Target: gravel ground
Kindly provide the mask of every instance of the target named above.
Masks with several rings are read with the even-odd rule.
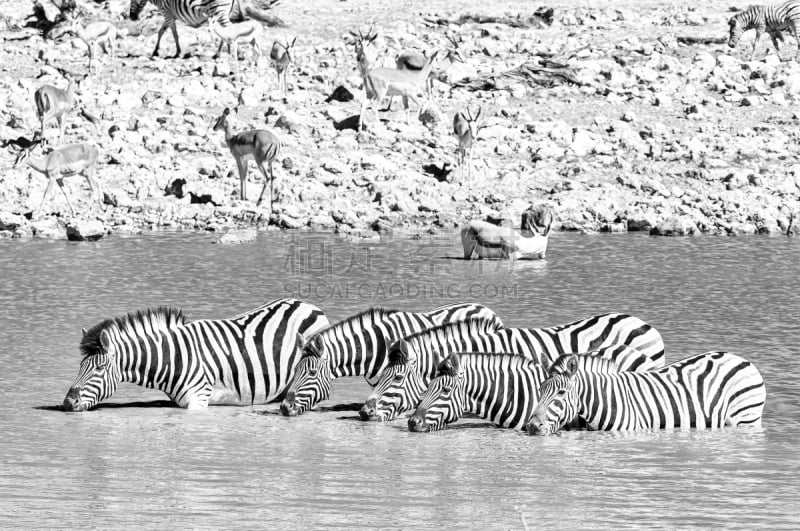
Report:
[[[242,227],[329,230],[357,238],[372,238],[387,230],[414,234],[452,229],[473,218],[514,225],[528,204],[549,204],[562,230],[693,234],[786,233],[797,214],[800,174],[797,153],[800,70],[791,36],[784,42],[784,62],[779,62],[765,36],[752,63],[748,60],[752,31],[732,51],[724,41],[731,12],[706,1],[679,7],[663,1],[529,2],[309,1],[283,2],[273,12],[287,22],[287,28],[267,28],[262,48],[268,51],[273,40],[297,37],[296,64],[290,74],[288,99],[283,101],[267,56],[254,66],[249,45],[240,46],[241,79],[233,78],[227,55],[215,61],[207,28],[177,27],[186,59],[150,58],[161,16],[149,5],[139,22],[127,20],[128,3],[80,4],[89,19],[112,20],[122,32],[116,73],[104,55],[102,71],[81,81],[73,111],[68,115],[65,142],[89,142],[101,148],[97,177],[105,193],[105,211],[92,205],[86,180],[73,177],[64,181],[79,215],[73,219],[62,195],[54,191],[37,217],[30,219],[44,192],[46,177],[26,167],[11,168],[18,148],[10,145],[0,161],[0,236],[66,238],[66,225],[74,236],[177,228],[223,231]],[[27,2],[0,2],[7,17],[0,22],[3,44],[0,61],[0,138],[30,137],[38,125],[32,93],[43,84],[67,86],[55,67],[86,74],[85,45],[67,34],[54,42],[18,28],[32,9]],[[412,108],[409,123],[397,97],[390,112],[368,113],[364,133],[335,126],[359,114],[363,94],[353,48],[344,41],[350,30],[376,28],[379,62],[390,67],[402,49],[431,50],[447,46],[447,34],[456,37],[465,60],[442,72],[435,84],[435,103]],[[263,180],[251,163],[247,201],[240,201],[238,173],[221,133],[210,129],[224,107],[237,108],[233,129],[267,128],[279,133],[284,146],[275,167],[276,204],[254,204]],[[437,177],[432,169],[455,164],[456,140],[452,132],[452,116],[466,106],[483,108],[471,189],[458,170]],[[515,25],[473,21],[477,17],[508,17],[524,24],[541,7],[554,8],[553,24]],[[324,99],[340,85],[354,93],[353,101],[326,103]],[[186,180],[179,198],[164,191],[175,179]],[[174,47],[169,31],[162,41],[162,54],[172,55]],[[684,38],[718,38],[714,44],[682,44]],[[101,120],[95,125],[77,116],[82,107]],[[540,66],[557,67],[548,74],[523,75]],[[46,134],[57,142],[54,123]]]

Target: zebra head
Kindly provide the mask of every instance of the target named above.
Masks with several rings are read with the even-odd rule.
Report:
[[[555,433],[578,416],[579,402],[576,383],[579,366],[579,359],[577,355],[567,355],[556,360],[550,370],[550,376],[543,381],[539,389],[539,401],[525,425],[529,435],[549,435]]]
[[[735,48],[744,30],[744,25],[742,24],[740,14],[737,14],[730,18],[728,22],[729,24],[729,35],[728,46],[731,48]]]
[[[359,413],[362,420],[379,420],[388,421],[396,418],[399,414],[414,408],[425,390],[425,386],[419,373],[416,354],[404,339],[400,339],[390,347],[388,356],[389,362],[388,366],[383,370],[373,391]]]
[[[129,13],[130,20],[137,21],[142,10],[146,4],[147,4],[148,0],[131,0],[130,4]]]
[[[439,364],[436,377],[432,380],[427,389],[422,396],[415,412],[408,420],[409,431],[418,432],[438,431],[450,423],[456,421],[462,416],[464,409],[464,372],[458,353],[453,353]]]
[[[322,337],[318,333],[307,342],[303,339],[302,334],[298,334],[297,341],[297,350],[302,353],[300,360],[295,368],[295,373],[280,407],[281,413],[287,416],[297,416],[312,408],[319,402],[328,398],[333,377],[331,371],[329,360]]]
[[[84,411],[94,406],[114,393],[121,378],[120,370],[117,361],[116,349],[107,329],[95,327],[87,332],[84,328],[80,347],[84,355],[77,377],[64,398],[63,407],[65,411]]]

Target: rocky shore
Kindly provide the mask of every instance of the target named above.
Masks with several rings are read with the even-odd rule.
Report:
[[[542,6],[519,2],[519,11],[492,13],[491,8],[442,11],[436,1],[388,21],[377,10],[358,16],[349,9],[367,3],[351,0],[320,10],[342,10],[337,23],[313,17],[318,2],[280,4],[277,11],[289,27],[267,30],[270,39],[297,36],[296,64],[290,74],[288,101],[283,101],[266,57],[254,69],[250,47],[241,45],[243,80],[234,80],[226,55],[214,62],[207,30],[178,26],[183,48],[193,55],[181,60],[149,58],[161,16],[151,8],[136,24],[123,16],[128,2],[84,5],[91,18],[113,20],[122,31],[116,73],[104,55],[101,73],[81,81],[74,112],[68,117],[65,142],[90,142],[102,151],[96,175],[105,193],[105,211],[90,205],[87,181],[75,176],[64,181],[80,217],[72,220],[62,194],[53,193],[36,219],[31,219],[47,184],[44,176],[26,167],[11,168],[18,148],[9,144],[0,161],[0,237],[64,238],[95,234],[129,234],[147,230],[310,229],[369,239],[389,230],[414,234],[453,229],[471,219],[517,224],[521,212],[532,203],[549,205],[555,216],[554,229],[594,232],[648,231],[653,234],[785,234],[799,213],[800,181],[800,67],[790,35],[784,43],[784,62],[779,62],[765,36],[752,62],[748,61],[752,32],[733,51],[725,43],[729,13],[708,2],[680,9],[665,3],[599,2],[597,7],[571,7],[569,2],[555,3],[551,25],[529,15]],[[363,93],[352,46],[345,45],[344,36],[359,23],[376,25],[381,62],[390,67],[400,50],[447,47],[447,33],[456,38],[465,61],[446,70],[435,84],[436,106],[412,112],[408,124],[398,97],[389,112],[369,113],[362,134],[352,128]],[[39,127],[32,95],[41,84],[67,85],[54,66],[85,74],[87,59],[84,44],[68,35],[55,41],[19,37],[29,3],[17,2],[1,25],[0,138],[29,137]],[[224,107],[238,108],[234,129],[272,128],[285,143],[276,168],[275,207],[255,204],[262,176],[251,164],[248,201],[241,201],[235,163],[213,123]],[[483,108],[471,190],[453,167],[457,143],[452,133],[452,115],[467,105]],[[340,85],[356,96],[352,101],[324,101]],[[99,118],[95,125],[77,116],[80,107]],[[161,48],[165,55],[175,51],[168,31]],[[474,14],[504,16],[507,23],[483,20]],[[386,11],[391,1],[376,2]]]

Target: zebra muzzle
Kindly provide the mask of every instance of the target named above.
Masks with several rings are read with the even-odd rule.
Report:
[[[408,419],[408,425],[409,431],[414,432],[424,432],[428,431],[428,427],[423,416],[414,415]]]
[[[368,400],[362,407],[359,411],[359,416],[362,421],[373,421],[378,419],[376,412],[375,400]]]
[[[285,416],[289,416],[293,417],[298,415],[298,410],[294,402],[285,399],[281,402],[280,409],[281,413]]]
[[[85,411],[87,408],[81,405],[80,394],[78,389],[73,387],[69,389],[69,390],[63,401],[63,409],[66,411],[70,411],[74,412],[79,411]]]

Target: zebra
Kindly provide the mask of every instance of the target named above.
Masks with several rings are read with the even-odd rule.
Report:
[[[338,377],[363,375],[369,385],[374,386],[381,372],[388,362],[388,348],[392,342],[407,335],[448,322],[462,321],[474,318],[486,318],[492,321],[495,328],[502,327],[502,321],[487,307],[477,304],[466,303],[445,306],[426,312],[412,312],[372,308],[339,322],[306,340],[301,335],[297,336],[297,350],[303,354],[297,365],[294,378],[287,389],[286,397],[280,405],[281,413],[288,416],[297,416],[312,408],[319,402],[328,398],[332,381]]]
[[[167,28],[171,29],[176,47],[176,52],[173,58],[180,57],[181,52],[176,25],[176,20],[195,28],[199,27],[210,18],[214,18],[219,26],[225,27],[230,24],[230,15],[236,0],[131,0],[129,14],[131,21],[137,21],[142,10],[148,2],[152,3],[155,7],[159,9],[164,19],[159,31],[155,48],[150,56],[154,57],[158,55],[161,39]],[[219,55],[223,43],[221,42],[216,55]]]
[[[111,396],[120,382],[129,382],[163,391],[180,407],[191,409],[203,409],[210,405],[249,405],[265,403],[281,398],[298,359],[293,347],[296,333],[314,334],[329,324],[320,308],[295,299],[279,299],[231,319],[186,321],[181,310],[169,307],[152,308],[105,320],[83,332],[80,348],[83,357],[77,377],[65,397],[62,405],[66,411],[85,411]]]
[[[632,430],[678,428],[715,428],[725,426],[760,426],[767,393],[762,376],[753,364],[741,357],[727,352],[708,352],[689,357],[657,370],[644,373],[602,374],[603,363],[593,367],[582,366],[580,355],[565,355],[555,362],[539,390],[539,402],[527,423],[527,432],[532,435],[547,435],[557,432],[565,422],[577,416],[585,420],[591,430]]]
[[[443,356],[453,352],[475,351],[493,353],[514,353],[547,366],[564,353],[587,351],[618,345],[630,347],[619,349],[616,356],[627,359],[626,370],[641,371],[664,366],[664,343],[658,331],[640,319],[625,314],[609,313],[554,327],[537,329],[507,328],[492,330],[476,321],[446,325],[406,337],[390,349],[390,362],[375,385],[373,391],[359,412],[362,420],[391,420],[401,413],[412,410],[430,381],[435,376],[437,367]]]
[[[779,4],[763,5],[752,5],[729,19],[729,37],[728,44],[730,48],[735,48],[743,32],[755,28],[756,33],[749,60],[753,59],[758,41],[764,32],[768,33],[775,48],[777,56],[782,62],[778,41],[783,41],[782,31],[788,29],[794,37],[800,50],[800,0],[790,0]]]
[[[513,353],[501,353],[491,354],[481,353],[452,353],[437,366],[437,374],[421,396],[419,405],[408,421],[409,431],[423,432],[440,430],[459,419],[466,413],[472,413],[502,428],[523,429],[537,403],[538,389],[547,376],[544,366],[534,360],[525,358]],[[579,359],[591,367],[601,360],[609,361],[603,365],[603,370],[614,372],[628,369],[630,360],[619,356],[620,349],[629,348],[624,346],[614,346],[587,353]],[[569,427],[582,427],[581,422],[572,423]]]

